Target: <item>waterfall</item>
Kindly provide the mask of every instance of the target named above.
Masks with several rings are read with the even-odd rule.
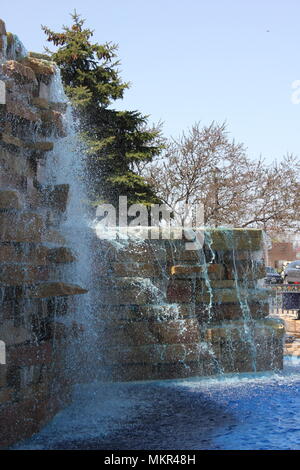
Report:
[[[123,228],[104,228],[101,222],[93,226],[99,243],[94,255],[99,258],[94,267],[95,284],[99,287],[94,291],[95,305],[94,312],[98,319],[98,344],[102,345],[102,362],[108,376],[114,380],[135,380],[176,378],[200,375],[224,374],[234,372],[254,372],[264,370],[274,370],[282,367],[282,323],[267,317],[269,294],[267,289],[259,287],[258,280],[264,277],[262,244],[263,236],[261,231],[220,228],[216,229],[202,228],[204,235],[204,247],[191,251],[186,251],[184,239],[179,239],[176,235],[179,229],[174,229],[174,239],[168,240],[142,238],[149,231],[148,227],[127,227],[125,237]]]
[[[90,242],[91,235],[85,173],[85,164],[84,159],[85,149],[78,135],[77,124],[72,107],[65,94],[59,69],[55,66],[55,72],[49,85],[48,94],[48,101],[66,106],[63,119],[64,136],[58,138],[52,136],[54,147],[46,162],[46,179],[54,185],[68,185],[68,202],[66,211],[59,221],[59,228],[76,257],[76,261],[63,269],[63,276],[67,282],[73,282],[91,291],[91,274],[92,256]],[[83,297],[75,297],[69,301],[69,315],[60,320],[64,322],[73,333],[69,342],[66,367],[72,377],[72,381],[83,381],[82,376],[89,372],[92,361],[93,330],[92,323],[90,293]],[[90,381],[90,377],[86,375],[84,380]]]

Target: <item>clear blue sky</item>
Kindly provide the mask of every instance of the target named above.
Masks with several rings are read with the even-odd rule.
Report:
[[[292,82],[300,79],[300,0],[108,0],[54,0],[43,2],[39,0],[6,1],[1,6],[1,17],[6,22],[8,30],[17,34],[29,50],[42,51],[45,43],[40,25],[45,24],[55,30],[60,30],[61,25],[70,23],[69,14],[75,7],[86,19],[95,32],[95,40],[100,42],[111,41],[119,43],[122,77],[133,84],[122,103],[126,109],[137,109],[150,116],[153,122],[164,121],[165,135],[176,135],[197,121],[207,124],[212,120],[220,121],[227,120],[230,133],[237,141],[244,142],[250,156],[255,157],[261,154],[269,159],[278,158],[288,151],[300,155],[300,106],[292,103]]]

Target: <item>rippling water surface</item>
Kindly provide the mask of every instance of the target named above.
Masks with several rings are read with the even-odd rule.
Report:
[[[30,439],[14,447],[18,449],[83,449],[128,450],[143,449],[147,450],[224,449],[300,449],[300,359],[286,359],[284,372],[252,375],[246,374],[210,379],[193,378],[187,380],[109,384],[96,383],[76,386],[74,390],[74,401],[69,407],[59,413],[41,432]]]

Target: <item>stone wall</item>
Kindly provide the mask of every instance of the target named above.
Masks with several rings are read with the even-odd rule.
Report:
[[[269,291],[259,287],[257,281],[266,275],[262,255],[262,232],[258,230],[216,230],[206,230],[204,247],[194,251],[186,250],[185,240],[144,240],[130,231],[126,239],[104,240],[95,237],[94,250],[96,255],[94,313],[99,334],[98,346],[102,352],[99,368],[103,376],[112,380],[132,380],[165,379],[226,373],[270,370],[282,368],[284,327],[280,320],[269,317]]]
[[[46,165],[47,159],[55,150],[55,142],[64,136],[63,115],[67,106],[63,103],[50,102],[50,91],[56,73],[54,64],[34,54],[25,55],[24,48],[15,36],[6,32],[5,24],[0,20],[0,82],[5,88],[5,104],[0,104],[0,340],[6,343],[6,364],[0,366],[0,447],[6,446],[39,430],[68,400],[69,381],[64,375],[64,354],[66,339],[70,333],[59,320],[69,312],[68,297],[86,292],[82,287],[61,282],[65,266],[75,262],[75,257],[68,247],[60,230],[60,223],[64,219],[68,198],[68,184],[53,185],[47,176]]]

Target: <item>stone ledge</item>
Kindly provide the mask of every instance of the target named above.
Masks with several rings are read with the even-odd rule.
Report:
[[[61,282],[51,282],[47,283],[41,283],[34,287],[27,290],[27,298],[44,298],[51,297],[68,296],[84,294],[88,292],[86,289],[84,289],[77,285],[73,284],[68,284]]]

